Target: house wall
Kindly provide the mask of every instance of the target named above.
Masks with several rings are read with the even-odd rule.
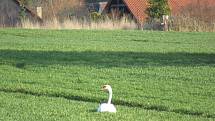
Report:
[[[87,5],[89,12],[97,12],[102,13],[104,9],[107,4],[107,2],[98,2],[96,3],[87,3]]]
[[[127,7],[122,0],[112,0],[111,3],[110,2],[108,6],[105,10],[104,13],[105,13],[109,14],[107,15],[113,18],[120,18],[124,16],[126,16],[130,18],[132,16],[130,12]]]
[[[21,7],[18,3],[13,0],[0,0],[0,27],[13,27],[18,25],[21,24],[21,19],[23,19],[23,18],[20,13],[21,11]],[[27,19],[33,22],[41,22],[41,19],[37,18],[39,17],[35,15],[37,14],[32,13],[30,10],[26,10],[24,14],[25,14],[25,19]]]
[[[14,26],[20,22],[20,19],[19,14],[20,8],[16,3],[11,0],[0,0],[0,26]]]

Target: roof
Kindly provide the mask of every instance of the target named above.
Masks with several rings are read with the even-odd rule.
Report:
[[[129,11],[130,11],[137,21],[139,24],[140,22],[140,24],[144,22],[146,17],[145,10],[147,7],[147,0],[122,0],[127,7]],[[105,8],[106,9],[108,8],[113,0],[109,0]]]
[[[206,8],[210,7],[215,6],[215,0],[169,0],[169,4],[171,9],[171,13],[174,15],[181,13],[183,9],[187,8],[189,5],[189,8],[193,7],[198,10],[198,9],[202,8]],[[198,7],[198,8],[195,7],[199,6]]]
[[[171,15],[172,14],[174,15],[180,13],[181,9],[189,4],[194,1],[197,1],[195,0],[179,0],[181,1],[177,0],[169,0],[168,3],[170,7],[171,11]]]
[[[147,2],[148,4],[147,0],[123,0],[124,2],[128,7],[128,8],[130,11],[132,13],[139,23],[143,23],[145,21],[146,15],[145,11],[147,7]]]
[[[32,17],[36,18],[38,21],[42,22],[43,21],[38,15],[33,12],[31,12],[33,11],[28,8],[29,7],[23,6],[26,11],[26,12],[30,13]],[[18,0],[13,0],[18,6],[22,6],[21,2]]]

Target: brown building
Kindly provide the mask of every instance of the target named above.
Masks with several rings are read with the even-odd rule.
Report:
[[[21,23],[21,19],[23,19],[23,14],[25,15],[24,19],[28,19],[32,22],[37,22],[42,23],[42,21],[49,21],[55,19],[62,21],[66,19],[68,19],[72,17],[79,18],[77,17],[81,18],[88,15],[88,11],[85,5],[85,1],[83,0],[51,0],[47,1],[43,0],[35,0],[30,3],[26,5],[21,4],[20,0],[0,0],[0,26],[6,27],[10,27],[15,26]],[[37,16],[37,7],[41,7],[41,13],[42,17]]]
[[[49,20],[54,18],[55,19],[59,19],[60,21],[66,19],[70,18],[71,17],[81,17],[86,16],[88,15],[88,11],[86,5],[85,0],[35,0],[31,3],[32,4],[27,6],[32,10],[36,11],[36,7],[41,7],[42,9],[43,20],[46,21],[46,20],[50,21]]]
[[[23,16],[20,14],[22,14],[22,10],[26,11],[25,12],[24,14],[25,14],[26,19],[28,19],[32,21],[42,22],[42,19],[39,17],[29,9],[26,7],[21,5],[21,3],[17,0],[0,0],[0,26],[9,27],[15,26],[19,24],[20,24],[21,20]]]

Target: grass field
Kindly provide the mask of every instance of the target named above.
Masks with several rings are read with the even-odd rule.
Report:
[[[0,120],[5,121],[13,121],[18,120],[22,121],[43,120],[49,121],[58,120],[90,120],[94,121],[105,120],[111,120],[132,121],[130,120],[151,121],[180,121],[184,120],[195,121],[211,121],[215,120],[215,33],[188,33],[166,32],[135,31],[71,30],[36,30],[14,29],[0,29]],[[104,84],[110,84],[113,88],[113,103],[117,106],[117,114],[101,113],[97,113],[96,110],[100,102],[107,100],[107,94],[100,91],[100,87]]]

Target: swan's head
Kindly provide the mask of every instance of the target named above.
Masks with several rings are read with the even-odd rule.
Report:
[[[103,91],[110,92],[111,91],[112,93],[112,89],[110,85],[103,85],[102,89]]]

